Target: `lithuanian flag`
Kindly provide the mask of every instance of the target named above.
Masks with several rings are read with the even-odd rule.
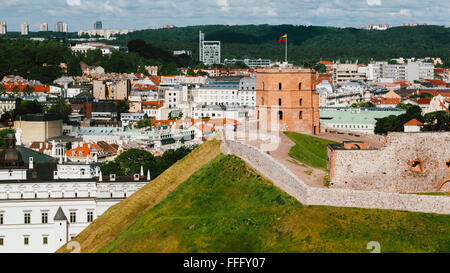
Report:
[[[282,36],[276,41],[281,42],[286,42],[287,38],[287,34],[286,34]]]

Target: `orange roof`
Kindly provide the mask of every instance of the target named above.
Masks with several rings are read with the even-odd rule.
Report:
[[[429,82],[436,86],[447,86],[447,85],[444,81],[440,80],[426,79],[424,80],[428,82]]]
[[[372,97],[371,100],[373,102],[381,104],[398,104],[400,102],[400,98],[392,98],[378,97],[376,98]]]
[[[430,104],[431,100],[431,98],[419,98],[417,101],[417,103],[422,105],[429,104]]]
[[[429,93],[433,95],[434,96],[440,95],[444,97],[450,97],[450,90],[446,89],[448,90],[419,90],[419,95],[423,94],[424,93]]]
[[[162,107],[163,105],[164,107],[164,101],[142,101],[141,105],[142,105],[143,108],[151,108],[158,109]]]
[[[334,63],[330,61],[320,61],[315,64],[318,64],[331,65]]]
[[[413,119],[403,125],[408,126],[421,126],[424,124],[419,121],[415,119]]]
[[[67,156],[72,156],[85,157],[89,155],[92,149],[97,150],[102,150],[102,148],[95,143],[84,143],[83,145],[70,150],[66,150],[65,152]],[[88,145],[90,144],[90,148],[88,148]]]
[[[13,88],[16,86],[18,86],[21,93],[23,90],[27,85],[28,84],[18,84],[20,85],[12,84],[4,84],[5,88],[6,86],[6,91],[12,92]],[[34,92],[49,92],[50,88],[49,86],[41,85],[29,85],[32,86],[34,88]]]
[[[148,76],[148,77],[151,81],[157,85],[160,85],[161,81],[161,77],[157,76]]]

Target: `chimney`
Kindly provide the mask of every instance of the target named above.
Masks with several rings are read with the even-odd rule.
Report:
[[[94,158],[94,162],[97,163],[98,161],[98,157],[97,153],[95,153]]]
[[[29,169],[33,169],[34,167],[33,161],[33,157],[29,157]]]

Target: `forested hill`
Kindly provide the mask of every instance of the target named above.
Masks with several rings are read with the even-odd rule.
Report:
[[[284,58],[284,44],[277,43],[277,39],[284,34],[288,33],[288,40],[290,61],[299,62],[318,59],[357,59],[361,62],[367,62],[372,58],[378,60],[396,57],[440,57],[449,63],[450,51],[450,28],[438,26],[394,27],[384,31],[374,30],[364,30],[352,28],[321,27],[317,26],[273,25],[207,25],[203,26],[178,27],[170,29],[143,30],[120,36],[117,42],[123,44],[135,39],[142,39],[153,44],[170,50],[189,49],[193,51],[194,57],[198,56],[198,35],[200,30],[205,33],[205,40],[218,40],[222,42],[222,58],[268,58],[275,60]]]

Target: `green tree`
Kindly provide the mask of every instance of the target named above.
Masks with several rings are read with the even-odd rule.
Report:
[[[9,133],[10,129],[2,129],[4,130],[0,130],[0,147],[1,149],[5,149],[6,147],[6,135]],[[12,133],[14,134],[15,132],[16,131],[12,129]]]
[[[318,73],[326,73],[326,66],[324,64],[320,63],[319,63],[315,65],[314,68]]]
[[[18,96],[18,95],[20,92],[20,88],[16,85],[12,88],[12,92],[14,96]]]
[[[425,114],[423,119],[424,121],[424,125],[423,130],[426,131],[450,131],[450,126],[449,128],[450,120],[450,115],[448,112],[444,111],[436,111],[438,112],[433,112]]]
[[[139,120],[136,124],[135,128],[139,129],[142,128],[153,127],[154,125],[152,121],[150,120],[144,119],[146,120]]]
[[[130,108],[128,104],[124,101],[118,101],[116,105],[118,114],[118,119],[120,120],[121,113],[128,113]]]
[[[65,145],[66,150],[71,150],[72,148],[72,142],[67,142]]]
[[[21,100],[17,105],[13,116],[16,117],[19,115],[31,114],[44,113],[45,109],[45,106],[36,100],[31,101],[29,100]]]
[[[67,122],[68,121],[68,117],[72,112],[72,108],[70,104],[67,104],[65,100],[63,99],[58,99],[58,101],[53,105],[51,107],[48,111],[50,113],[58,114],[62,118],[64,122]]]
[[[174,111],[171,111],[168,115],[168,119],[171,120],[178,120],[182,119],[183,115],[183,112],[179,111],[179,113],[177,114],[174,113]]]
[[[82,72],[80,62],[78,58],[74,56],[71,56],[67,61],[67,74],[70,76],[82,76]]]
[[[33,86],[27,85],[26,85],[24,89],[22,91],[24,95],[30,95],[35,92],[35,90]]]

